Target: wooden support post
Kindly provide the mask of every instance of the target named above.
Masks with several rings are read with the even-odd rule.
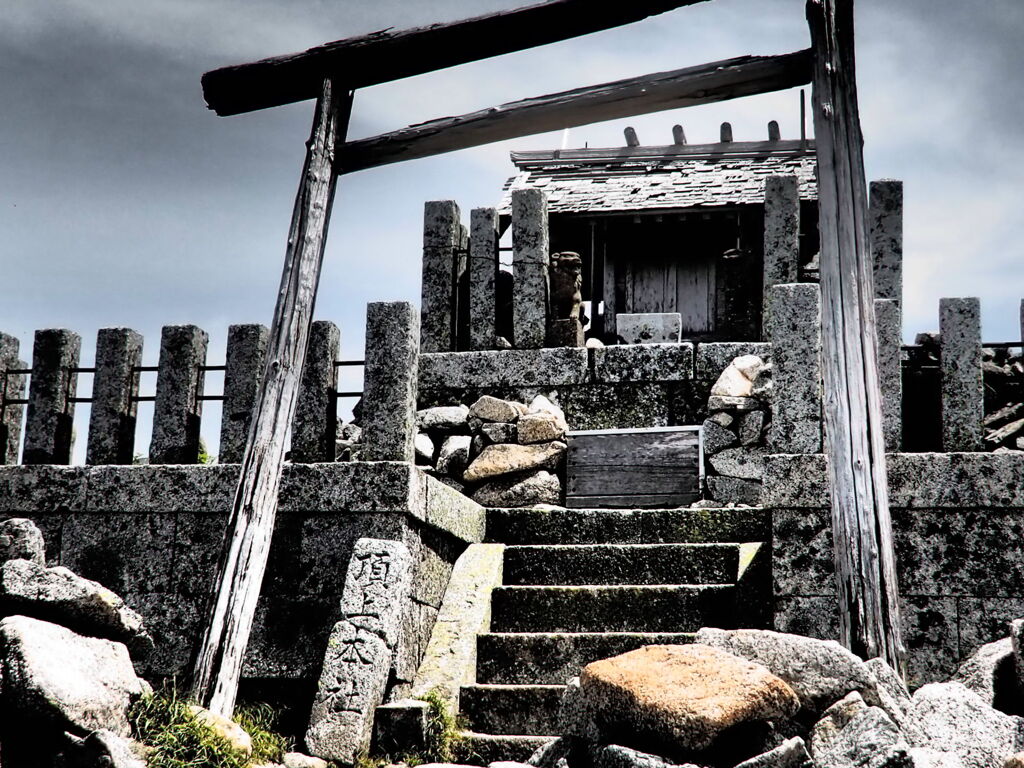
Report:
[[[224,464],[241,462],[257,399],[261,377],[265,364],[269,332],[266,326],[258,324],[231,325],[228,330],[224,380],[222,417],[220,437],[219,463]]]
[[[126,328],[103,328],[98,332],[86,461],[90,465],[117,464],[131,464],[133,460],[139,376],[135,368],[141,364],[143,344],[143,337],[134,330]]]
[[[78,375],[71,370],[79,365],[81,340],[78,334],[66,329],[38,330],[35,335],[27,411],[23,458],[23,464],[70,464],[73,438],[74,399],[76,395]]]
[[[825,393],[826,440],[831,484],[833,532],[839,611],[840,641],[863,658],[881,657],[897,670],[904,670],[906,652],[901,635],[900,609],[889,507],[875,330],[872,263],[868,235],[867,196],[855,77],[853,0],[808,0],[807,12],[814,52],[813,109],[818,164],[821,248],[822,329]]]
[[[23,374],[10,373],[8,369],[24,369],[27,365],[18,358],[20,343],[17,338],[0,332],[0,465],[14,464],[18,463],[24,405],[6,402],[12,400],[21,400],[24,396],[25,378]]]
[[[192,695],[215,713],[229,716],[233,710],[244,653],[247,646],[266,565],[276,513],[286,434],[294,415],[300,377],[308,341],[336,181],[333,167],[336,144],[345,138],[353,95],[326,79],[318,101],[289,233],[285,262],[270,337],[267,360],[246,447],[215,583],[216,594],[212,601],[194,671]]]
[[[295,414],[292,425],[291,462],[299,463],[333,462],[335,458],[335,444],[337,437],[337,408],[336,397],[338,377],[338,370],[334,363],[339,357],[341,336],[339,328],[331,321],[318,321],[313,323],[309,338]]]
[[[149,454],[150,464],[193,464],[198,463],[204,372],[208,343],[208,333],[193,325],[164,326],[162,332],[153,421],[153,430]]]

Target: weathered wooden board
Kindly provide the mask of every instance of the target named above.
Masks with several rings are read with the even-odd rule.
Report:
[[[700,497],[701,470],[700,430],[695,427],[589,431],[569,433],[568,444],[566,506],[570,508],[651,508],[674,507],[690,503]]]

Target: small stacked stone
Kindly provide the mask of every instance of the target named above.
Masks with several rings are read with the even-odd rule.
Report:
[[[566,452],[565,438],[568,428],[563,411],[541,394],[526,404],[484,395],[470,406],[462,405],[429,408],[417,412],[418,431],[416,438],[417,463],[430,467],[433,475],[487,507],[522,507],[541,503],[558,504],[562,497],[562,484],[557,472]]]
[[[755,354],[736,357],[724,370],[712,388],[708,403],[710,417],[703,422],[703,441],[707,490],[710,500],[724,504],[759,504],[763,472],[763,459],[766,452],[765,444],[771,419],[770,400],[772,388],[771,367]]]

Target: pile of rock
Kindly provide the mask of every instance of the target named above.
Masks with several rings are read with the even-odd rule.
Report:
[[[763,461],[766,451],[765,444],[771,418],[770,400],[772,389],[771,366],[755,355],[745,355],[736,358],[726,367],[712,388],[708,402],[709,418],[703,422],[703,440],[707,494],[714,502],[755,505],[759,503],[763,473]]]
[[[495,507],[523,507],[542,503],[559,504],[562,497],[560,470],[566,451],[565,438],[568,428],[563,411],[544,396],[538,395],[528,404],[505,400],[485,395],[472,404],[429,408],[417,412],[418,432],[415,439],[417,462],[430,468],[430,472],[484,506]]]

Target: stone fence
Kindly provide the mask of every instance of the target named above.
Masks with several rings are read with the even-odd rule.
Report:
[[[922,453],[887,455],[890,497],[902,605],[904,638],[910,655],[910,682],[916,685],[949,677],[963,659],[983,644],[1005,636],[1007,621],[1024,615],[1024,560],[1019,543],[1024,537],[1024,453]],[[770,509],[773,521],[775,624],[778,630],[826,638],[838,637],[829,492],[824,455],[776,455],[765,460],[763,505]]]

